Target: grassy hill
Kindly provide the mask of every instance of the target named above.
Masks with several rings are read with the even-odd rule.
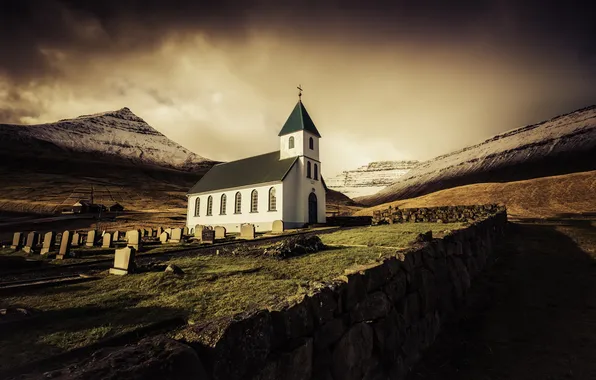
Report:
[[[357,211],[355,215],[372,215],[373,210],[386,208],[390,205],[399,208],[474,204],[497,203],[506,205],[510,216],[524,218],[548,218],[564,216],[566,214],[596,214],[596,171],[583,172],[504,183],[485,183],[466,185],[439,191],[419,197],[385,203]]]

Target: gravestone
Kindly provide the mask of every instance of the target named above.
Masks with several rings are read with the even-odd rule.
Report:
[[[215,231],[211,229],[206,228],[202,230],[201,240],[203,243],[212,244],[214,243],[215,237]]]
[[[97,232],[98,231],[92,230],[88,232],[87,237],[86,246],[88,247],[92,247],[95,245],[95,241]]]
[[[23,242],[23,234],[20,232],[15,232],[13,235],[12,246],[11,244],[11,249],[19,250],[22,246]]]
[[[202,232],[204,228],[204,226],[202,225],[196,225],[194,229],[194,236],[198,238],[201,238],[202,236]]]
[[[112,233],[112,241],[115,242],[119,240],[119,231],[116,231]]]
[[[163,232],[164,231],[162,227],[158,227],[156,233],[156,234],[159,238]]]
[[[149,237],[149,230],[145,228],[142,230],[143,236],[144,237]]]
[[[272,225],[272,233],[283,233],[284,231],[284,224],[282,220],[275,220]]]
[[[102,240],[102,248],[110,248],[112,245],[112,235],[108,233],[105,233]]]
[[[41,251],[41,255],[47,254],[55,249],[55,233],[53,232],[47,232],[44,236],[43,245]]]
[[[172,228],[167,228],[163,231],[167,232],[170,237],[172,236]]]
[[[164,231],[160,236],[160,242],[163,244],[167,243],[169,239],[169,235],[168,233]]]
[[[215,239],[225,239],[226,235],[226,228],[222,226],[217,226],[214,228],[215,234]]]
[[[131,230],[127,232],[127,244],[128,246],[132,246],[135,250],[135,251],[139,251],[141,247],[141,232],[138,230]]]
[[[175,228],[173,229],[172,230],[171,239],[171,243],[180,243],[182,239],[182,231],[184,231],[180,228]]]
[[[37,232],[33,231],[27,235],[27,238],[25,246],[22,250],[28,253],[34,253],[34,251],[39,242],[39,236]]]
[[[188,226],[186,226],[184,227],[182,232],[183,236],[188,236],[189,234],[189,230]]]
[[[255,228],[254,224],[242,224],[241,227],[241,234],[240,238],[245,239],[254,239],[255,237]]]
[[[136,267],[135,262],[135,257],[136,249],[130,246],[124,248],[115,250],[114,267],[109,270],[109,274],[121,275],[125,275],[134,272]],[[141,234],[137,230],[137,236]]]
[[[61,260],[62,259],[67,255],[70,253],[71,243],[72,245],[72,240],[70,237],[70,231],[65,231],[62,235],[62,237],[60,245],[59,252],[56,258]]]
[[[72,240],[71,244],[73,247],[78,246],[79,246],[81,241],[81,237],[79,233],[78,232],[74,232],[72,236]]]
[[[155,235],[154,236],[155,230],[154,232],[153,228],[149,228],[148,231],[148,237],[154,237]]]

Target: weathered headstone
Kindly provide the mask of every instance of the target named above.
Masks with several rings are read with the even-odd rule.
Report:
[[[27,235],[27,238],[25,246],[22,250],[28,253],[33,253],[35,249],[39,242],[39,235],[37,232],[33,231]]]
[[[141,247],[141,234],[139,230],[131,230],[127,232],[127,244],[128,246],[132,246],[136,251],[139,251]]]
[[[202,230],[201,241],[204,243],[213,244],[215,239],[215,231],[211,229],[205,228]]]
[[[78,232],[74,232],[72,236],[72,241],[71,245],[74,246],[79,246],[81,241],[81,237],[79,233]]]
[[[172,236],[172,228],[166,228],[164,231],[168,233],[169,236]]]
[[[92,247],[95,245],[95,241],[97,232],[98,231],[92,230],[88,232],[87,237],[86,246],[88,247]]]
[[[217,226],[214,228],[215,234],[215,239],[224,239],[226,236],[226,228],[222,226]]]
[[[284,224],[282,220],[275,220],[272,224],[272,233],[283,233],[284,231]]]
[[[255,228],[254,224],[242,224],[241,227],[241,234],[240,238],[245,239],[254,239],[255,237]]]
[[[136,266],[135,263],[135,254],[136,250],[131,246],[115,250],[114,267],[110,269],[108,273],[118,275],[125,275],[134,272]]]
[[[183,236],[188,236],[189,234],[189,230],[188,226],[186,226],[184,227],[182,232]]]
[[[157,230],[157,235],[158,237],[161,236],[162,232],[164,231],[162,227],[158,227]]]
[[[180,228],[174,228],[173,230],[172,228],[171,239],[171,243],[180,243],[182,239],[182,229]]]
[[[168,243],[169,238],[169,234],[165,231],[161,233],[160,238],[160,242],[163,244]]]
[[[105,233],[102,240],[102,248],[110,248],[112,245],[112,234],[106,233]]]
[[[15,232],[13,235],[12,246],[11,244],[11,249],[19,250],[22,246],[23,242],[23,234],[20,232]]]
[[[194,236],[198,238],[201,238],[204,227],[203,225],[196,225],[194,229]]]
[[[67,255],[70,253],[71,243],[72,245],[72,240],[70,237],[70,231],[64,231],[62,235],[59,252],[56,258],[58,259],[62,259]]]
[[[153,228],[150,228],[146,231],[148,231],[148,237],[153,237],[155,236],[155,232]]]
[[[55,249],[55,233],[53,232],[47,232],[44,236],[44,238],[42,247],[41,251],[41,255],[47,254]]]
[[[112,234],[112,241],[115,242],[119,240],[119,231],[114,231]]]

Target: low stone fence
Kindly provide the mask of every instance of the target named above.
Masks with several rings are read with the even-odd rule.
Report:
[[[334,216],[326,218],[326,225],[331,226],[339,226],[343,227],[356,226],[364,226],[372,224],[372,217],[368,216]]]
[[[403,209],[390,207],[384,210],[378,210],[373,212],[372,224],[394,223],[415,222],[437,222],[442,223],[465,222],[485,218],[498,212],[504,211],[506,207],[496,204],[488,204],[484,205],[474,205],[452,206],[417,208],[405,208]]]
[[[251,379],[257,380],[280,379],[327,379],[331,380],[390,379],[404,379],[409,368],[420,358],[421,352],[432,344],[444,323],[454,316],[454,311],[462,304],[473,281],[493,260],[493,246],[504,233],[508,216],[503,209],[493,214],[472,222],[466,228],[454,231],[442,238],[421,243],[407,250],[384,254],[376,264],[346,270],[344,275],[329,283],[323,284],[306,296],[270,310],[261,310],[186,328],[176,333],[175,339],[191,347],[198,357],[190,355],[184,360],[165,359],[173,362],[160,365],[162,369],[180,366],[202,374],[178,378],[222,380]]]

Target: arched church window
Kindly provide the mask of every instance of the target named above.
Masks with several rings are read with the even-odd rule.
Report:
[[[318,166],[315,162],[314,167],[314,171],[313,169],[314,173],[313,173],[314,175],[314,179],[317,180],[318,180]]]
[[[211,196],[209,196],[207,200],[207,216],[211,216],[212,215],[213,197]]]
[[[294,138],[292,135],[290,138],[289,136],[289,140],[288,145],[289,143],[289,149],[293,149],[294,147]]]
[[[269,191],[269,211],[276,211],[276,189],[273,187],[271,187]]]
[[[254,213],[258,212],[258,193],[256,189],[251,192],[251,212]]]
[[[199,216],[200,206],[200,199],[198,196],[195,200],[195,209],[194,216]]]
[[[242,193],[238,192],[235,195],[235,214],[240,214],[241,212],[241,194]]]
[[[309,139],[309,147],[312,151],[314,148],[314,140],[311,136]]]
[[[307,178],[312,178],[311,171],[311,165],[310,161],[307,161]]]
[[[220,213],[221,215],[225,215],[226,213],[226,203],[227,199],[226,194],[222,194],[221,198],[220,207]]]

